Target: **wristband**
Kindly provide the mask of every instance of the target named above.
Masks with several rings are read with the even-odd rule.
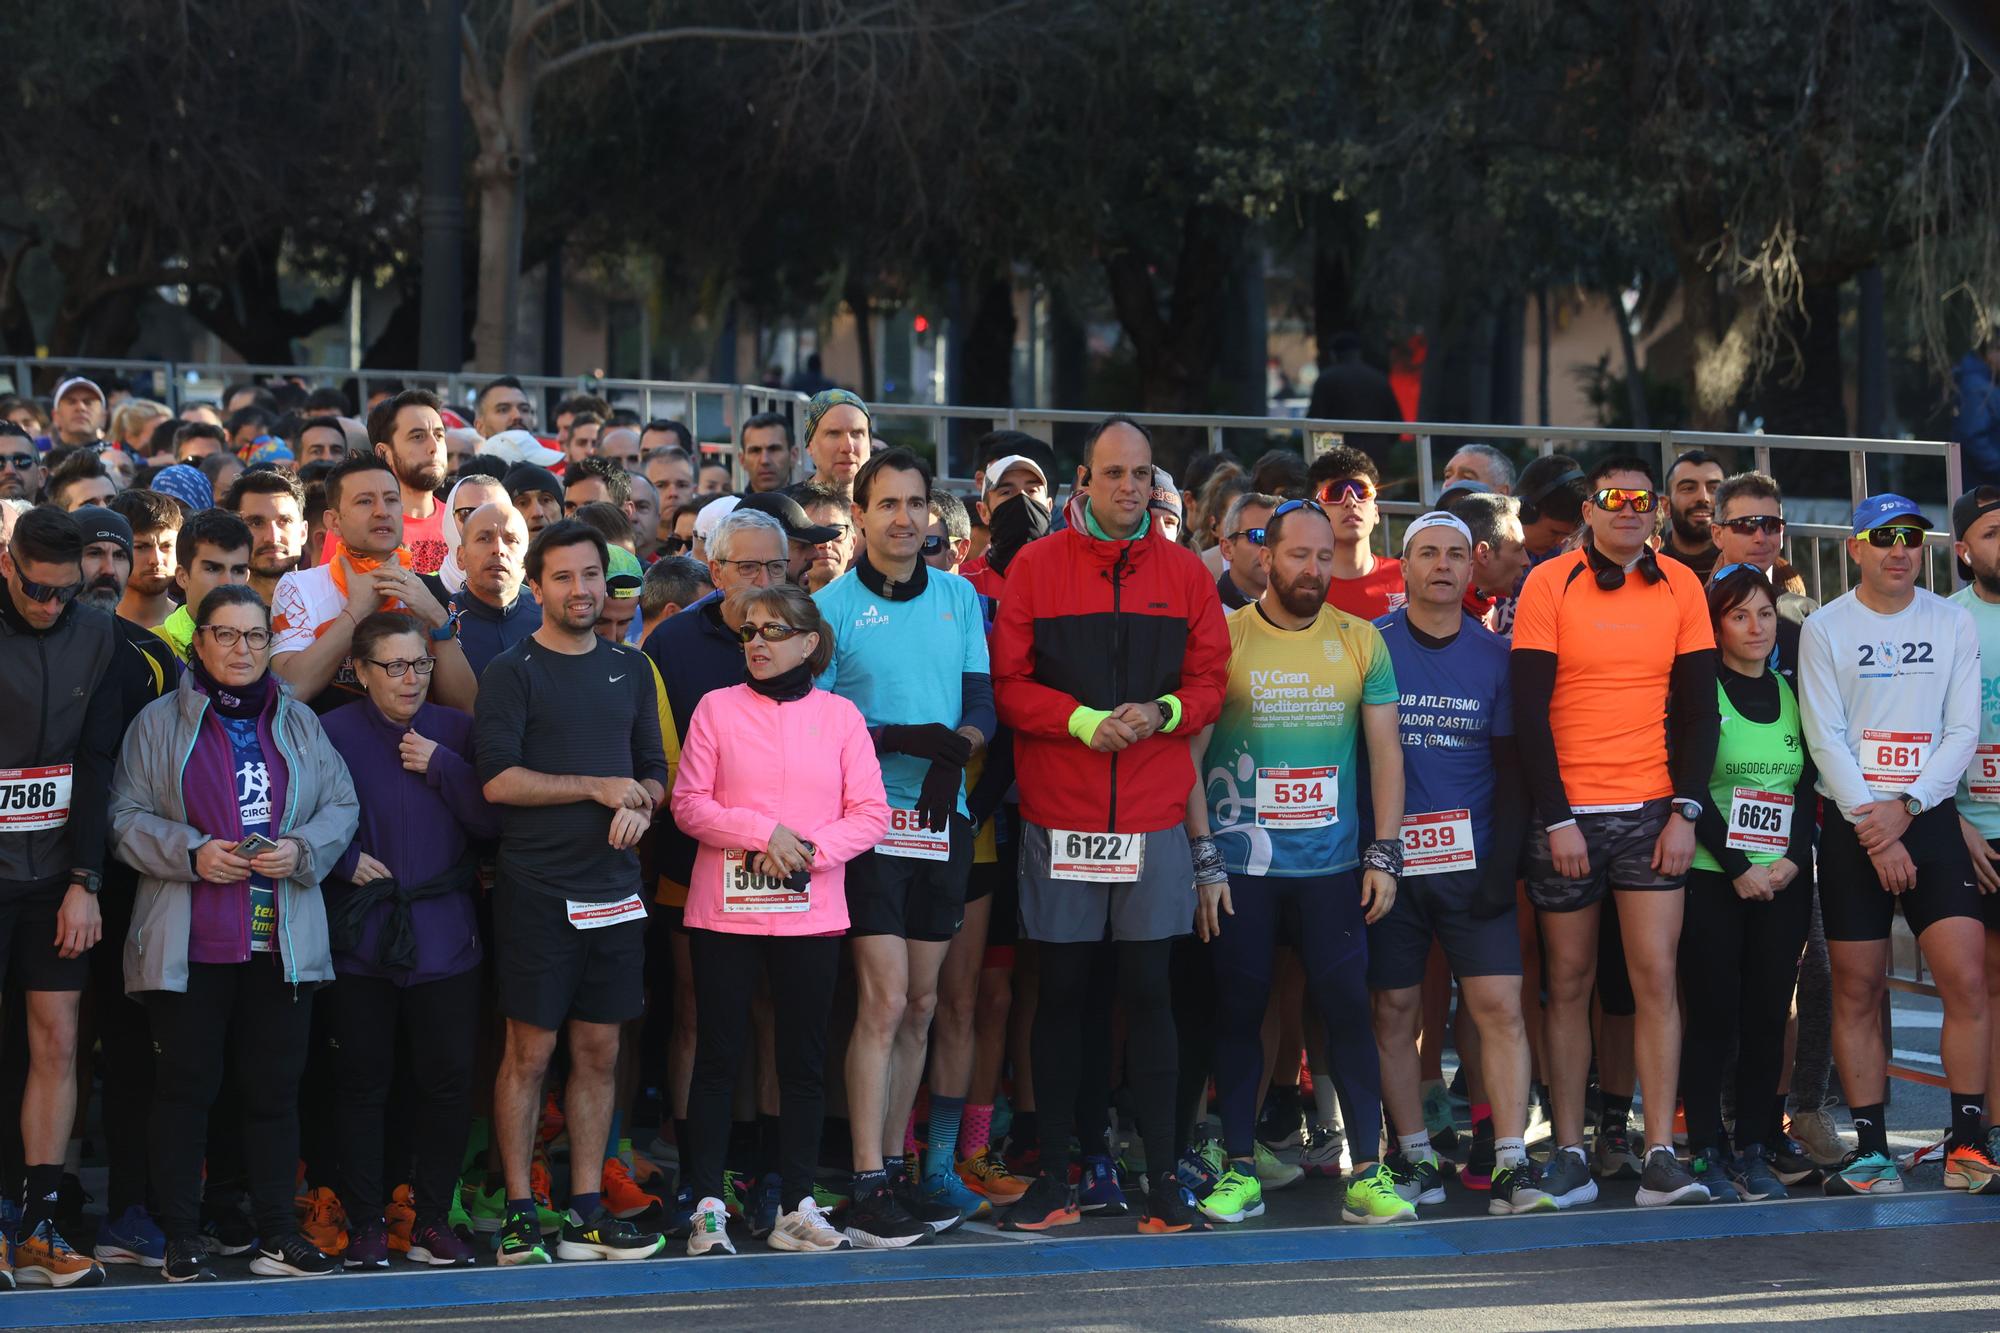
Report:
[[[1228,879],[1228,873],[1223,859],[1212,838],[1206,834],[1189,839],[1196,885],[1203,886],[1226,883]]]
[[[1362,854],[1361,860],[1364,867],[1400,877],[1403,866],[1403,847],[1400,839],[1377,839],[1369,844]]]

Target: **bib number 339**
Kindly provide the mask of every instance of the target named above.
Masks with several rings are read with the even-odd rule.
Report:
[[[1057,830],[1049,830],[1051,879],[1107,883],[1131,882],[1139,878],[1143,865],[1144,835]]]
[[[1337,766],[1302,768],[1260,768],[1256,770],[1256,823],[1261,828],[1292,830],[1314,829],[1332,826],[1337,820]]]

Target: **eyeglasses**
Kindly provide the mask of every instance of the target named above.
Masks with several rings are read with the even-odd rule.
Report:
[[[1654,512],[1659,498],[1656,492],[1648,489],[1607,488],[1596,491],[1590,498],[1594,505],[1609,512],[1617,512],[1628,507],[1634,512],[1642,514]]]
[[[663,552],[669,555],[678,554],[691,549],[692,539],[675,536],[670,536],[660,543]]]
[[[1282,517],[1292,512],[1304,509],[1319,514],[1323,519],[1328,517],[1325,508],[1316,501],[1304,499],[1292,499],[1280,504],[1266,521],[1263,528],[1256,530],[1259,534],[1258,541],[1260,545],[1268,544],[1269,539],[1277,533]]]
[[[721,562],[734,570],[739,577],[747,580],[756,578],[761,571],[773,580],[784,579],[789,567],[788,562],[783,560],[765,562],[747,561],[727,561]]]
[[[200,627],[201,631],[209,634],[218,647],[231,650],[241,643],[246,645],[254,652],[263,651],[273,639],[271,631],[260,628],[241,630],[231,627],[210,625]]]
[[[1920,546],[1924,538],[1924,530],[1907,524],[1873,528],[1858,535],[1871,547],[1879,548]]]
[[[1785,523],[1782,517],[1774,515],[1755,515],[1720,521],[1717,525],[1728,529],[1739,536],[1749,536],[1758,532],[1774,536],[1782,535]]]
[[[23,472],[33,467],[37,464],[38,459],[36,453],[0,454],[0,467],[9,468],[18,472]]]
[[[926,557],[936,556],[943,551],[945,543],[944,535],[925,535],[921,545],[921,554]]]
[[[772,622],[761,625],[754,625],[747,622],[737,629],[737,636],[742,643],[747,645],[759,636],[768,642],[781,642],[797,635],[808,632],[782,622]]]
[[[413,670],[420,677],[430,675],[435,667],[435,659],[427,656],[417,659],[395,659],[384,661],[373,659],[360,659],[380,669],[390,678],[400,679]]]
[[[1377,491],[1375,485],[1365,477],[1352,477],[1324,483],[1318,491],[1318,500],[1324,504],[1347,503],[1363,503],[1376,499]]]
[[[1240,530],[1236,532],[1228,534],[1227,540],[1234,541],[1246,539],[1253,544],[1262,545],[1267,529],[1264,525]]]

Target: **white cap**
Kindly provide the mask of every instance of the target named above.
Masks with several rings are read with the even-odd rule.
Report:
[[[1465,539],[1469,552],[1474,544],[1469,528],[1462,520],[1447,512],[1434,510],[1420,515],[1413,520],[1406,531],[1403,546],[1406,552],[1411,542],[1419,532],[1429,528],[1444,527],[1455,531]]]
[[[694,534],[705,546],[722,520],[735,510],[740,503],[739,496],[726,495],[709,503],[697,512],[694,523]]]
[[[1018,466],[1024,466],[1032,470],[1042,481],[1046,488],[1048,479],[1041,466],[1033,459],[1024,455],[1015,454],[1003,457],[990,464],[986,470],[983,489],[989,489],[998,484],[1009,470]]]
[[[499,432],[485,439],[477,452],[499,458],[511,464],[528,463],[543,467],[547,467],[564,459],[563,453],[542,444],[538,438],[528,431],[516,429]]]
[[[80,387],[87,389],[99,399],[101,404],[106,401],[104,393],[94,381],[83,377],[72,377],[59,383],[51,400],[52,404],[59,404],[65,396],[73,390]]]

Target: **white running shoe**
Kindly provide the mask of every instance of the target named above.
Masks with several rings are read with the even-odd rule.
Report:
[[[846,1236],[832,1226],[825,1213],[811,1196],[800,1200],[797,1211],[781,1214],[774,1229],[768,1234],[767,1243],[770,1248],[783,1251],[816,1253],[848,1248],[850,1243]]]
[[[696,1206],[691,1216],[692,1226],[687,1245],[687,1254],[692,1257],[707,1255],[718,1251],[732,1255],[736,1253],[728,1234],[728,1215],[722,1200],[712,1197],[704,1197]]]

